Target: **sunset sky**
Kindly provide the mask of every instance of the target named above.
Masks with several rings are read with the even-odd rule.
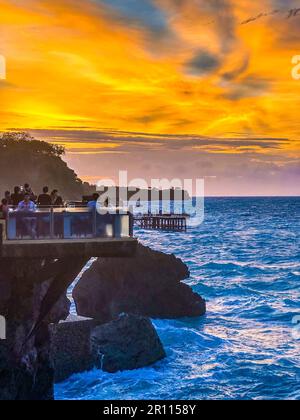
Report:
[[[118,170],[128,169],[130,177],[163,178],[205,178],[206,195],[300,195],[300,81],[292,78],[292,57],[300,54],[300,0],[286,0],[12,0],[0,0],[0,54],[7,59],[7,79],[0,81],[0,131],[13,129],[29,131],[38,138],[62,144],[67,148],[66,160],[82,179],[94,182],[103,177],[117,178]]]

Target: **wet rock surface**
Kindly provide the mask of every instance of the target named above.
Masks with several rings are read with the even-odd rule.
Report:
[[[55,372],[55,382],[61,382],[65,380],[73,374],[87,371],[100,366],[92,350],[91,339],[92,330],[96,326],[96,322],[91,319],[70,315],[66,320],[52,327],[53,337],[51,349],[51,353]]]
[[[97,367],[109,372],[138,368],[147,366],[165,357],[164,349],[149,318],[174,318],[188,316],[199,316],[205,314],[205,301],[181,281],[189,277],[187,266],[173,255],[167,255],[139,245],[136,256],[131,258],[100,258],[86,271],[74,290],[74,297],[79,315],[96,319],[74,324],[69,322],[54,326],[69,315],[70,303],[66,297],[66,290],[87,262],[87,258],[41,259],[20,259],[0,258],[0,315],[5,317],[7,338],[0,341],[0,400],[52,400],[54,380],[61,381],[73,374]]]
[[[99,325],[95,320],[79,317],[71,316],[65,321],[54,327],[54,335],[52,347],[52,355],[55,371],[55,381],[59,382],[63,381],[73,374],[82,372],[97,368],[110,373],[114,373],[118,371],[138,369],[152,364],[162,359],[166,356],[163,346],[154,327],[148,318],[127,314],[122,314],[115,320],[108,323]]]
[[[194,317],[203,315],[206,310],[205,301],[181,280],[189,278],[189,270],[184,263],[173,255],[169,255],[152,250],[139,244],[135,257],[129,258],[102,258],[97,260],[87,272],[85,272],[73,291],[73,295],[79,315],[98,319],[103,322],[112,320],[122,312],[135,314],[153,318],[165,318]]]
[[[8,259],[0,258],[0,314],[6,318],[6,340],[0,340],[0,400],[48,400],[53,398],[54,370],[50,352],[51,332],[49,328],[49,324],[65,318],[69,311],[70,304],[65,295],[66,289],[85,263],[85,261],[68,259],[61,261],[37,259]]]
[[[114,373],[118,371],[138,369],[152,364],[162,359],[166,356],[163,346],[155,329],[150,320],[144,317],[126,314],[121,314],[119,318],[109,323],[98,326],[93,330],[91,338],[93,351],[100,363],[101,369],[107,372]]]

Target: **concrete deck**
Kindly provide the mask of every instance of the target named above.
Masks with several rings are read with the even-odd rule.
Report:
[[[134,238],[129,237],[127,238],[106,238],[57,240],[2,240],[2,245],[0,242],[0,256],[3,258],[61,258],[78,256],[79,257],[129,257],[134,255],[135,253],[138,241]]]

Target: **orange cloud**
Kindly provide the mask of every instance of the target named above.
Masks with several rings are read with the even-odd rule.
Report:
[[[0,130],[28,128],[32,130],[58,128],[64,129],[105,130],[168,134],[196,134],[220,138],[255,135],[290,139],[281,146],[280,153],[287,157],[299,157],[300,128],[299,123],[300,83],[291,78],[292,55],[299,54],[300,16],[287,17],[289,12],[284,8],[275,14],[270,13],[275,9],[275,1],[265,0],[255,4],[250,0],[241,1],[191,0],[176,2],[169,0],[153,0],[152,4],[161,15],[165,26],[162,30],[148,28],[144,15],[142,21],[137,13],[133,15],[113,7],[118,2],[67,0],[13,0],[0,0],[0,25],[1,29],[0,52],[7,59],[7,81],[0,81]],[[86,145],[75,138],[73,144],[67,142],[66,147],[73,153],[107,153],[107,144]],[[243,148],[232,149],[223,143],[222,154],[243,153]],[[256,152],[273,156],[278,151],[256,148]],[[109,148],[117,152],[120,145],[112,140]],[[193,152],[202,153],[202,146]],[[215,146],[206,149],[215,153]],[[243,24],[249,18],[249,23]]]

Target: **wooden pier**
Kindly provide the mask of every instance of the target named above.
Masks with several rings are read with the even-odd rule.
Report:
[[[187,229],[187,216],[181,215],[145,215],[141,216],[138,216],[134,218],[135,225],[142,229],[153,230],[173,231],[180,232],[185,232]]]

